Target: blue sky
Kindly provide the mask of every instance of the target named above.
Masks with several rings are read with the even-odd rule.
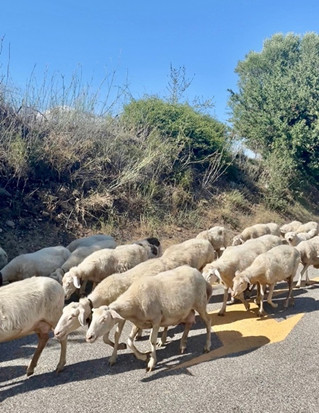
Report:
[[[187,78],[194,78],[185,96],[191,101],[196,97],[203,99],[212,99],[215,105],[212,114],[221,121],[227,121],[228,88],[235,90],[238,78],[234,71],[237,64],[250,50],[261,51],[264,40],[279,32],[302,34],[312,31],[319,33],[319,0],[198,0],[194,1],[168,0],[154,1],[134,0],[91,0],[86,2],[79,0],[31,1],[2,1],[0,19],[0,39],[3,38],[0,59],[0,74],[5,74],[9,66],[11,84],[24,88],[32,74],[41,85],[42,76],[64,76],[67,82],[74,73],[81,73],[81,80],[90,84],[92,88],[98,90],[101,82],[115,72],[114,86],[128,85],[133,97],[137,99],[147,95],[168,96],[167,87],[171,65],[176,68],[184,66]]]

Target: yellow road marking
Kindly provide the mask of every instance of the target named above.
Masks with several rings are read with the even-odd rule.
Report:
[[[228,307],[226,314],[222,317],[217,315],[219,310],[210,313],[212,324],[212,330],[218,337],[223,346],[190,360],[170,368],[172,370],[190,367],[197,364],[233,354],[255,349],[267,344],[275,343],[285,340],[288,335],[306,313],[302,313],[289,317],[282,321],[278,321],[270,316],[258,317],[258,307],[255,303],[250,303],[250,310],[246,311],[243,304],[234,304]],[[274,297],[283,294],[287,295],[287,289],[277,289],[274,293]],[[319,277],[310,280],[310,284],[314,284],[319,281]]]
[[[258,348],[266,344],[283,341],[299,321],[303,318],[304,313],[297,314],[279,322],[268,316],[261,318],[257,316],[258,308],[256,304],[251,304],[251,310],[247,311],[243,308],[243,304],[233,304],[224,317],[217,316],[218,311],[211,313],[212,329],[217,335],[223,346],[195,358],[173,367],[171,369],[187,368],[197,364],[240,352],[246,351]]]

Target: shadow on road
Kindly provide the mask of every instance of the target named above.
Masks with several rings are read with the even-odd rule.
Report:
[[[196,322],[192,328],[192,332],[187,342],[187,351],[183,354],[179,354],[179,337],[182,333],[184,326],[177,326],[168,330],[168,343],[157,350],[157,368],[140,380],[144,383],[172,375],[191,374],[188,368],[197,364],[211,361],[220,358],[233,358],[253,351],[271,342],[263,329],[269,319],[277,323],[282,319],[286,321],[298,315],[319,310],[319,302],[305,293],[310,289],[318,288],[318,284],[306,288],[294,289],[295,306],[283,311],[283,302],[287,291],[278,289],[274,295],[274,301],[280,305],[275,310],[265,303],[265,309],[269,314],[264,318],[257,317],[257,308],[247,311],[239,306],[236,311],[232,310],[232,306],[228,306],[227,311],[224,317],[218,317],[217,311],[211,314],[213,331],[211,352],[203,354],[202,352],[205,341],[205,327],[200,317],[196,317]],[[98,358],[67,365],[62,373],[50,372],[39,374],[26,378],[25,374],[26,366],[5,366],[0,369],[0,402],[9,397],[44,388],[48,388],[74,382],[89,380],[107,375],[115,376],[133,370],[146,369],[146,363],[135,359],[131,352],[118,354],[117,364],[109,368],[107,357]],[[30,336],[19,340],[12,341],[9,352],[0,356],[2,361],[31,356],[34,351],[34,346],[37,337]],[[243,335],[238,329],[236,322],[246,321],[254,323]],[[83,333],[79,332],[69,341],[84,341]],[[262,328],[255,330],[258,325]]]

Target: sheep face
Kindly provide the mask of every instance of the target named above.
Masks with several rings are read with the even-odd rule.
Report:
[[[148,254],[149,258],[153,258],[158,257],[162,255],[162,250],[160,242],[157,238],[147,238],[145,239],[140,241],[134,242],[137,244],[142,246],[148,250]]]
[[[87,332],[86,337],[86,341],[90,343],[95,342],[97,338],[109,332],[114,326],[118,322],[123,319],[118,313],[106,306],[100,306],[102,307],[92,309],[92,320]]]
[[[67,335],[80,327],[80,323],[78,319],[80,312],[80,304],[77,302],[72,302],[63,308],[63,312],[55,328],[54,333],[55,337],[60,341],[66,338]]]
[[[209,264],[204,267],[202,274],[206,281],[211,284],[218,282],[221,282],[221,277],[220,273],[218,269],[214,267],[211,267]]]
[[[65,298],[66,300],[70,298],[72,294],[76,291],[76,288],[74,284],[74,278],[71,274],[71,272],[67,272],[63,277],[62,281],[62,285],[65,293]]]
[[[285,238],[289,245],[294,246],[298,245],[297,244],[297,237],[295,232],[287,232],[284,237],[285,237]]]
[[[243,241],[240,236],[236,236],[233,238],[232,245],[233,246],[235,246],[243,244]]]
[[[247,289],[249,283],[246,277],[238,274],[239,275],[235,275],[233,282],[232,292],[231,293],[232,297],[236,297]]]

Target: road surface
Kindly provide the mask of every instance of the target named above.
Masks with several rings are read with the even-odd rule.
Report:
[[[25,374],[26,367],[32,355],[37,341],[35,335],[0,344],[0,402],[1,412],[34,412],[38,410],[49,413],[70,412],[152,412],[156,413],[173,412],[256,412],[319,413],[319,407],[319,287],[318,270],[312,270],[310,275],[313,280],[311,286],[294,289],[295,306],[283,311],[286,284],[279,284],[273,299],[280,305],[275,310],[264,304],[269,316],[261,318],[256,316],[257,308],[253,303],[250,311],[246,312],[242,304],[229,305],[224,318],[217,315],[222,297],[220,287],[216,287],[209,305],[212,321],[212,348],[210,353],[202,354],[205,338],[204,325],[198,318],[189,335],[187,351],[182,356],[178,351],[182,327],[169,328],[168,344],[157,351],[158,364],[155,370],[147,374],[144,362],[137,360],[129,350],[119,351],[117,363],[110,368],[107,361],[112,350],[100,339],[94,344],[85,343],[85,329],[76,330],[69,338],[66,367],[59,375],[54,372],[59,356],[59,344],[53,337],[43,352],[33,376],[27,378]],[[146,338],[136,344],[143,350],[149,350],[149,344]],[[127,323],[122,338],[126,337],[131,326]]]

